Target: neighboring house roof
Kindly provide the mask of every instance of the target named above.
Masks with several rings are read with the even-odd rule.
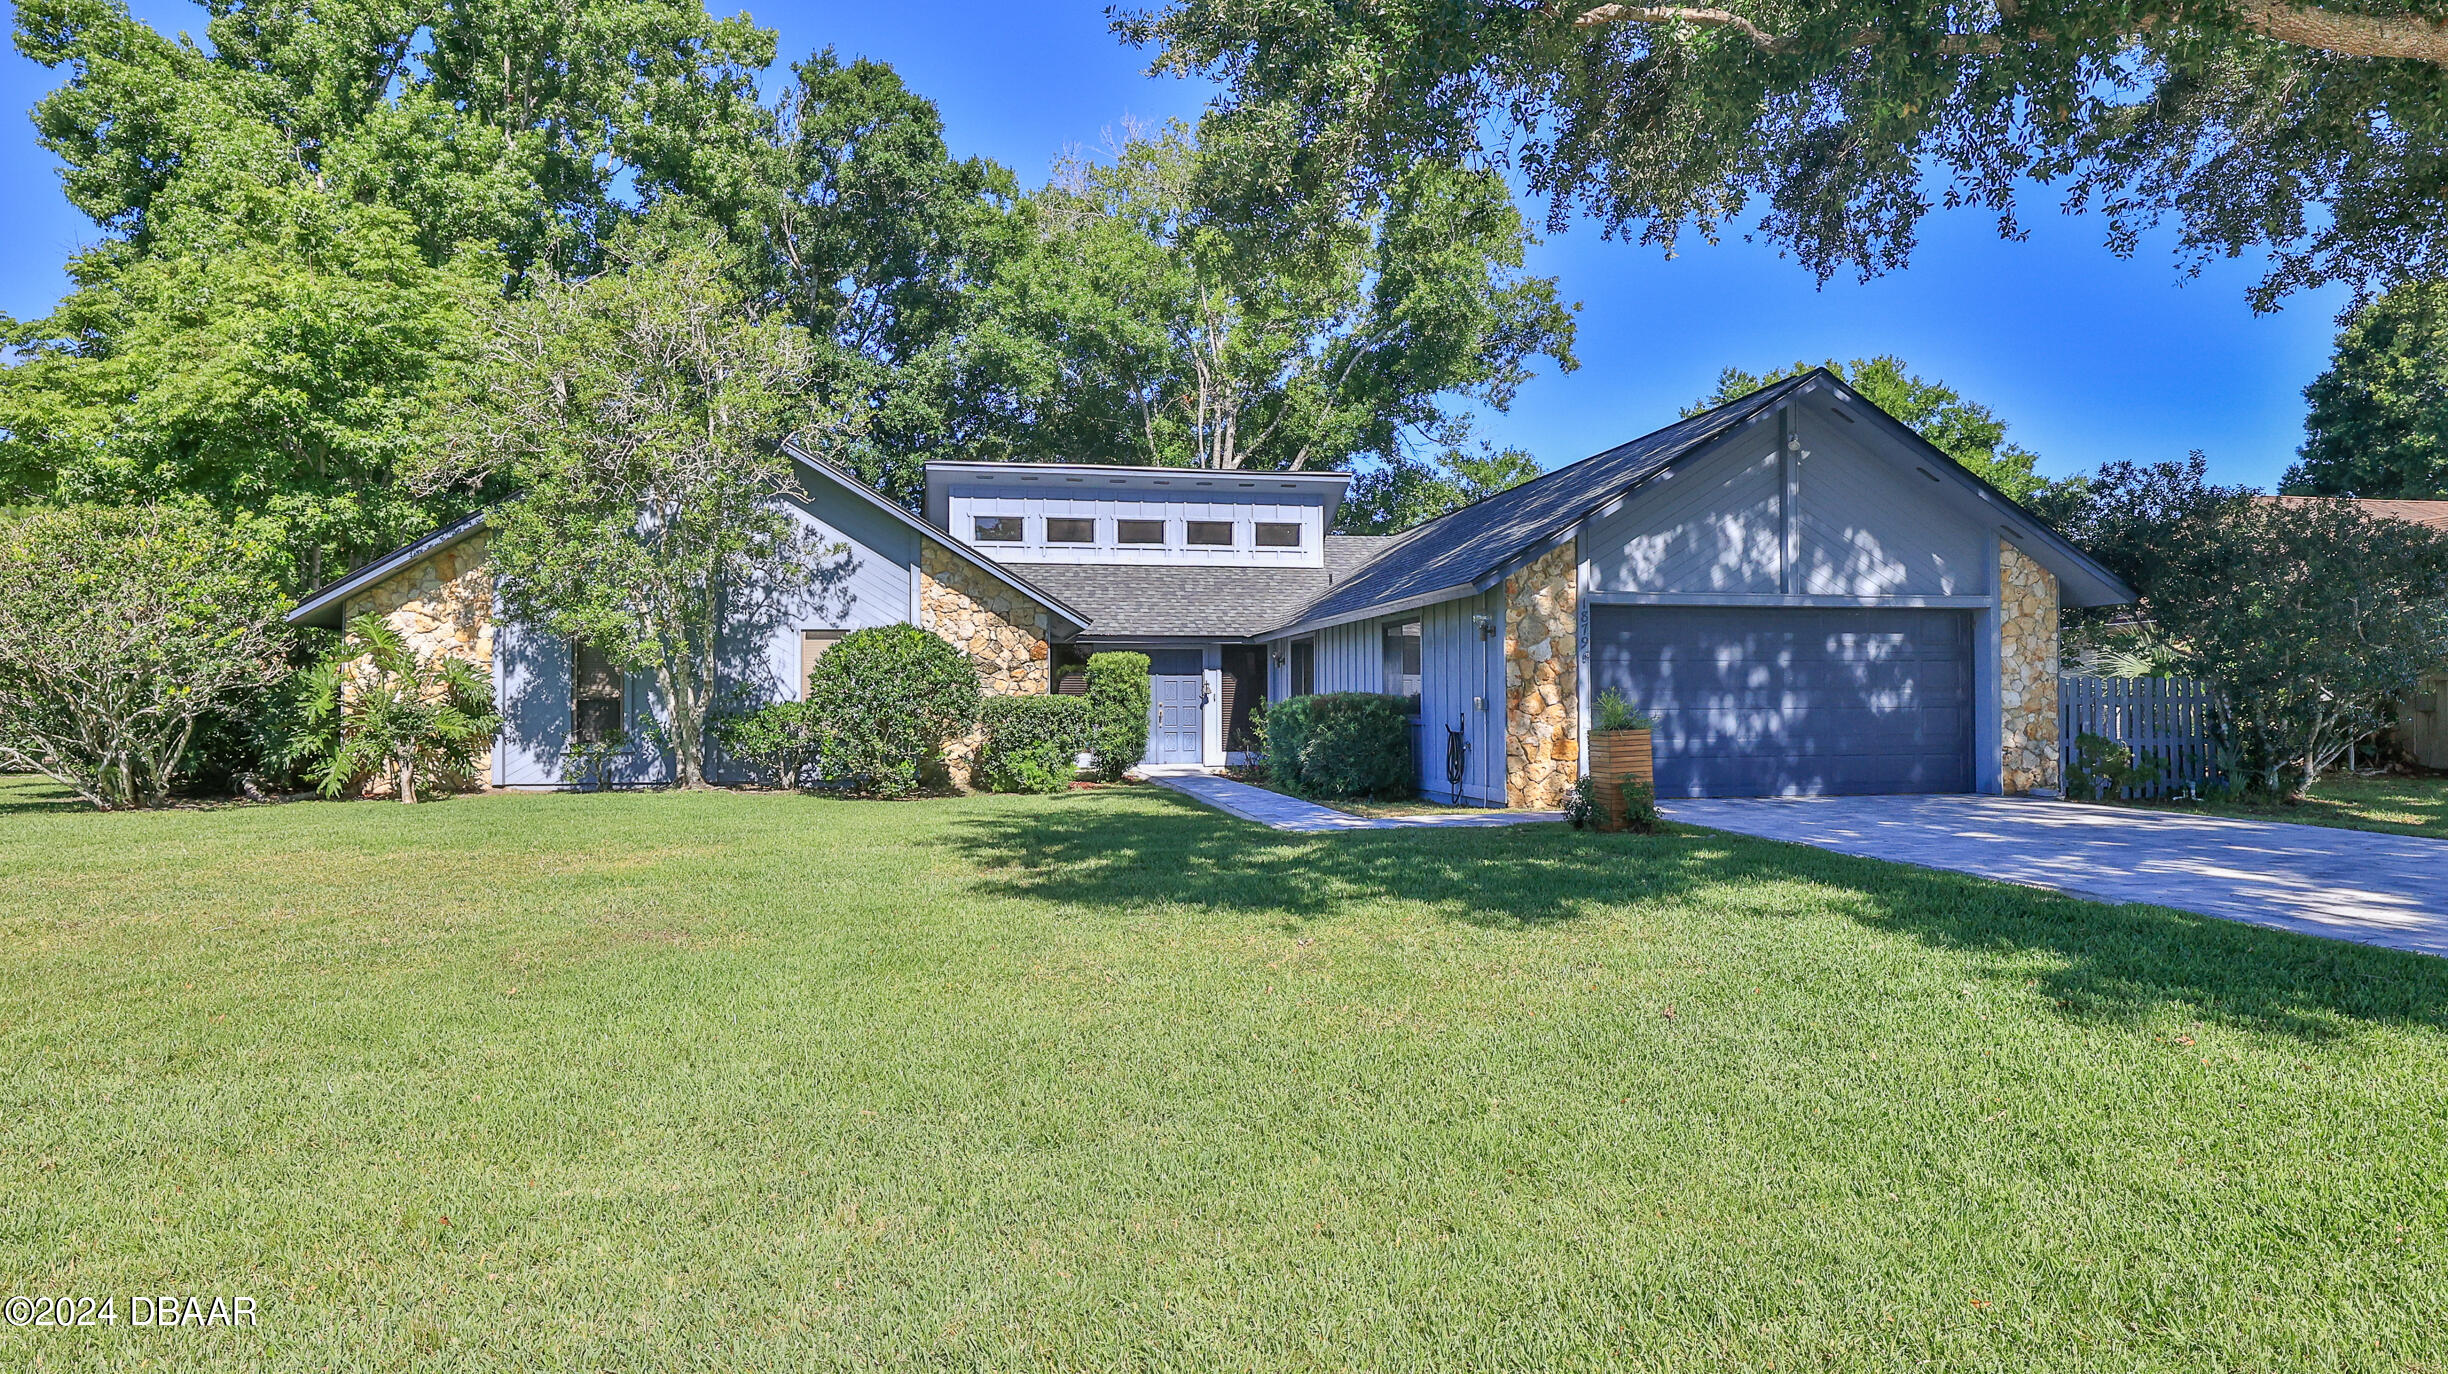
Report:
[[[2400,520],[2448,532],[2448,500],[2357,498],[2281,495],[2276,500],[2288,505],[2303,505],[2326,501],[2347,501],[2374,518]]]
[[[1098,639],[1196,638],[1204,640],[1250,638],[1278,628],[1306,606],[1408,536],[1327,535],[1322,568],[1242,567],[1225,565],[1030,563],[1030,576],[1091,617],[1086,637]]]
[[[339,628],[347,598],[481,530],[486,520],[481,511],[356,568],[311,593],[285,615],[286,623]],[[1089,625],[1086,615],[1058,596],[1005,566],[983,557],[930,526],[847,471],[786,443],[782,450],[800,464],[823,474],[840,486],[925,537],[953,551],[998,580],[1038,602],[1079,630]]]

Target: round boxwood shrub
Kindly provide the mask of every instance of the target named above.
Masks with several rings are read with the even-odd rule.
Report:
[[[1408,795],[1415,790],[1407,698],[1370,693],[1342,692],[1291,698],[1269,707],[1267,718],[1269,770],[1272,780],[1284,788],[1311,797],[1392,797]]]
[[[1077,776],[1077,757],[1087,751],[1092,732],[1092,699],[1086,696],[991,696],[983,705],[984,737],[976,760],[975,775],[990,791],[1048,793],[1064,791]]]
[[[917,789],[922,770],[937,758],[946,741],[967,733],[978,721],[981,697],[978,671],[969,657],[937,636],[905,623],[853,631],[824,653],[810,671],[806,700],[822,778],[883,796],[905,795]]]
[[[1152,691],[1149,677],[1150,661],[1144,653],[1107,652],[1091,655],[1086,666],[1087,701],[1090,706],[1090,739],[1087,750],[1093,754],[1097,776],[1107,782],[1119,781],[1125,771],[1145,758],[1148,741]]]

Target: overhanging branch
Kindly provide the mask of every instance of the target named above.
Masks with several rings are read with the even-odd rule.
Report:
[[[2448,68],[2448,22],[2407,15],[2382,16],[2290,3],[2286,0],[2231,0],[2230,14],[2242,29],[2272,40],[2347,56],[2412,60]],[[1576,27],[1595,27],[1619,23],[1676,23],[1735,30],[1764,52],[1790,51],[1794,37],[1769,33],[1741,15],[1721,8],[1607,3],[1583,11],[1571,20]],[[1993,34],[1960,34],[1941,37],[1937,50],[1955,56],[1991,54],[2003,50],[2007,37]],[[1878,40],[1878,31],[1864,28],[1847,38],[1842,46],[1866,46]],[[2035,32],[2019,38],[2046,42],[2048,34]],[[2152,27],[2147,22],[2135,25],[2136,33]]]

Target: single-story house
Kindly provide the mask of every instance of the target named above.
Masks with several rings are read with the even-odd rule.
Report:
[[[2424,678],[2408,698],[2399,703],[2397,724],[2386,736],[2409,759],[2422,767],[2448,770],[2448,664]],[[2345,500],[2372,518],[2406,521],[2448,534],[2448,500],[2280,496],[2282,503],[2297,504],[2334,500]]]
[[[1150,655],[1153,697],[1150,765],[1222,766],[1238,757],[1255,703],[1324,690],[1386,691],[1411,701],[1421,787],[1477,804],[1553,807],[1575,781],[1594,697],[1611,687],[1653,718],[1661,795],[2022,791],[2058,785],[2056,682],[2059,608],[2130,602],[2117,578],[2003,495],[1822,370],[1775,384],[1401,533],[1366,537],[1332,533],[1349,475],[1055,464],[929,463],[922,515],[801,454],[793,510],[837,549],[820,591],[743,629],[730,685],[755,696],[793,696],[813,658],[848,629],[907,620],[969,652],[991,692],[1063,691],[1088,652],[1127,647]],[[333,627],[366,610],[385,614],[418,644],[491,663],[508,725],[490,760],[490,781],[504,787],[564,786],[571,740],[653,719],[659,703],[596,656],[496,618],[481,516],[363,566],[302,601],[290,620]],[[626,784],[661,781],[669,765],[641,745],[612,774]]]

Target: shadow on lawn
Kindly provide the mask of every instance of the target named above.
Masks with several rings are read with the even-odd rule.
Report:
[[[0,817],[24,815],[50,815],[79,810],[92,811],[92,807],[69,790],[43,777],[33,775],[0,775]]]
[[[1354,901],[1396,898],[1423,903],[1470,924],[1499,928],[1568,922],[1606,907],[1785,882],[1816,884],[1826,908],[1870,928],[1904,933],[1931,947],[2012,956],[2042,953],[2057,967],[2039,976],[2065,1016],[2122,1020],[2168,1010],[2324,1040],[2343,1033],[2339,1018],[2448,1028],[2448,960],[2317,938],[2147,906],[2115,906],[1958,875],[1703,831],[1652,837],[1579,835],[1559,825],[1480,829],[1367,831],[1330,835],[1286,835],[1227,818],[1185,798],[1164,796],[1161,815],[1078,797],[1030,816],[977,817],[956,825],[950,842],[981,870],[986,887],[1009,895],[1111,910],[1158,902],[1280,919],[1291,929]]]

